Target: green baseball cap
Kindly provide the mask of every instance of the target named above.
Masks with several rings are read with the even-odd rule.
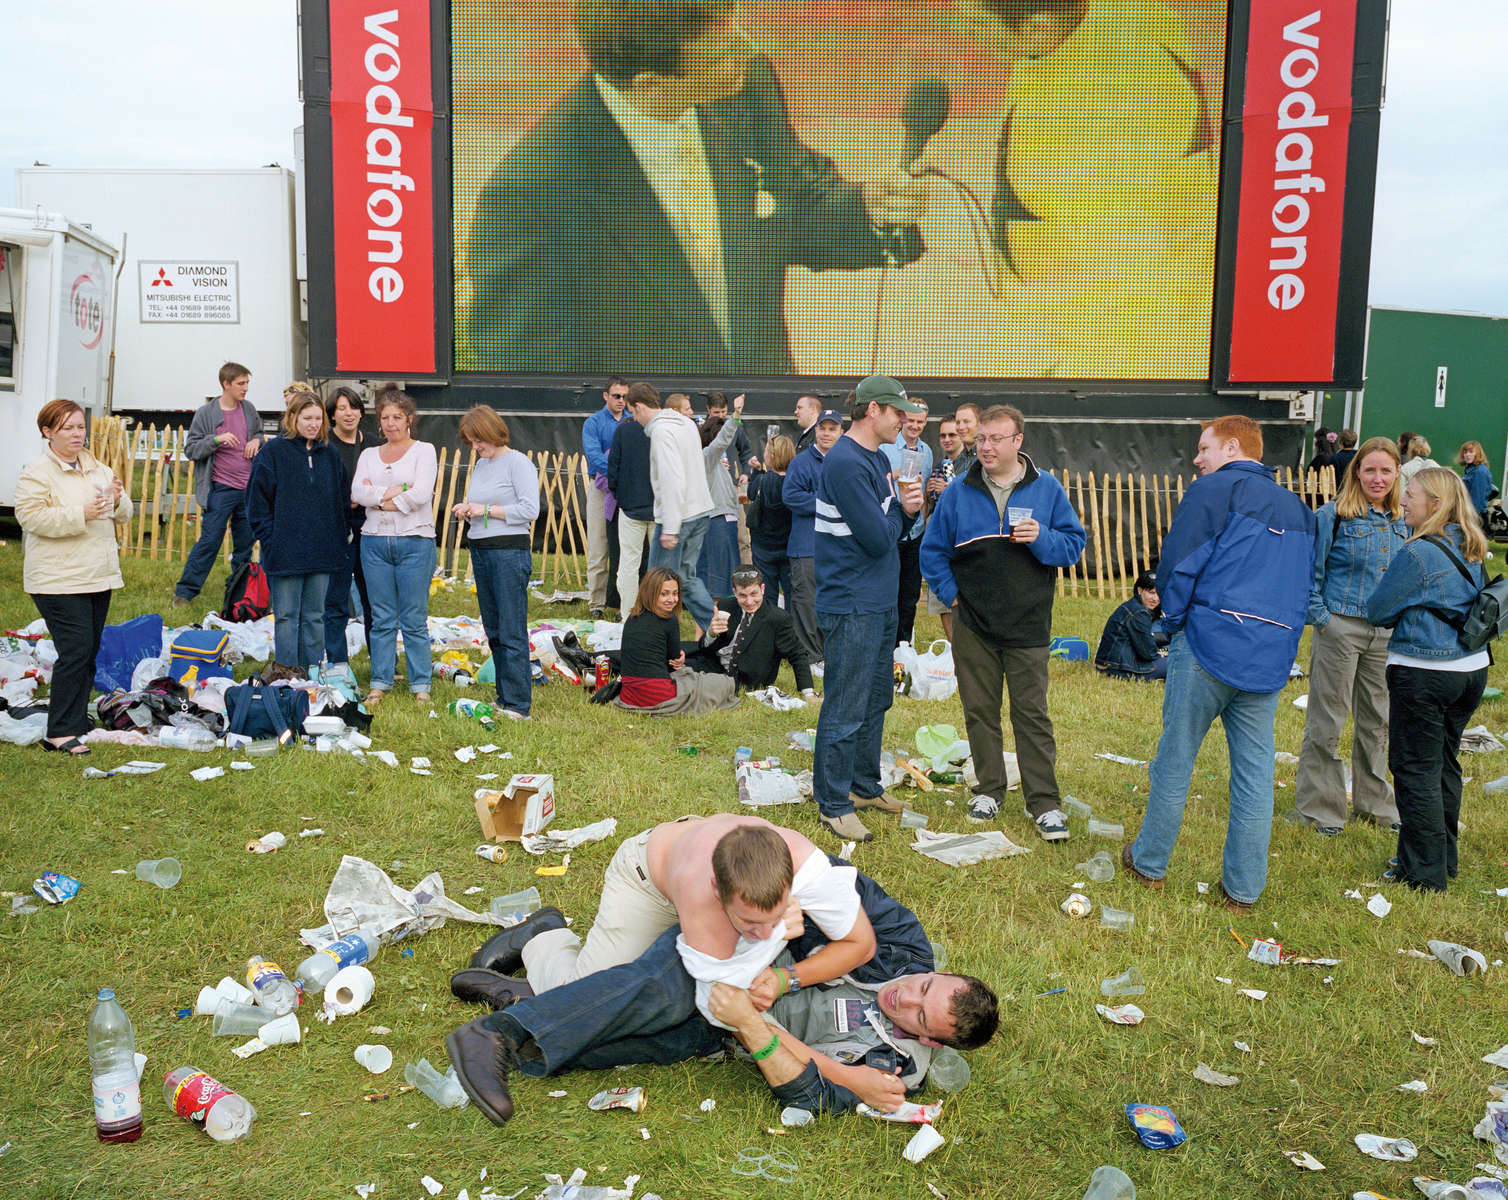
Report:
[[[884,375],[873,375],[860,382],[855,390],[856,397],[860,402],[867,403],[872,402],[889,406],[906,413],[917,413],[927,411],[923,408],[910,402],[904,389],[896,380]]]

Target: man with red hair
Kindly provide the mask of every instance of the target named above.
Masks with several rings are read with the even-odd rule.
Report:
[[[1262,463],[1263,437],[1255,420],[1239,415],[1221,417],[1203,426],[1194,463],[1204,478],[1195,481],[1178,507],[1163,546],[1156,580],[1170,641],[1161,739],[1149,772],[1148,804],[1136,839],[1123,850],[1122,863],[1135,880],[1160,891],[1181,826],[1196,754],[1216,717],[1225,728],[1230,764],[1228,825],[1218,896],[1229,910],[1247,912],[1265,888],[1273,803],[1274,722],[1280,692],[1287,680],[1303,629],[1312,579],[1316,526],[1314,515],[1298,496],[1278,485]]]

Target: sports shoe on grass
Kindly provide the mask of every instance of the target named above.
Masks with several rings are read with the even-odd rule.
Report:
[[[1066,816],[1061,810],[1054,808],[1034,817],[1028,811],[1026,815],[1032,819],[1042,840],[1051,842],[1069,839],[1069,830]]]
[[[993,797],[986,795],[976,795],[971,802],[967,815],[970,822],[981,823],[995,820],[999,810],[999,802]]]
[[[852,811],[835,817],[819,814],[819,821],[830,831],[842,839],[860,842],[866,842],[872,839],[872,834]]]
[[[866,797],[850,792],[849,797],[856,809],[867,808],[875,808],[886,812],[897,813],[904,811],[905,804],[888,791],[883,791],[880,795],[873,797]]]

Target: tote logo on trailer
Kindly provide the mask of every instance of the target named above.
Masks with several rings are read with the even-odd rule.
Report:
[[[336,357],[338,368],[426,374],[435,370],[432,149],[433,115],[430,64],[429,4],[408,0],[332,0],[330,6],[332,175]]]
[[[69,309],[81,345],[87,350],[95,349],[100,343],[104,329],[104,299],[100,285],[90,273],[82,273],[74,280],[70,290]]]
[[[1356,25],[1356,0],[1266,0],[1252,4],[1243,117],[1243,142],[1230,363],[1231,381],[1327,380],[1333,373]]]

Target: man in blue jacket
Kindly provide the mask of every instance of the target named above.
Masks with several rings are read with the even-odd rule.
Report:
[[[603,407],[587,418],[583,425],[581,439],[590,482],[587,497],[589,614],[595,619],[603,616],[605,607],[620,607],[616,576],[619,561],[617,507],[609,495],[608,458],[615,432],[623,418],[628,388],[622,379],[615,376],[609,380],[602,394]]]
[[[1218,895],[1229,910],[1247,912],[1265,888],[1273,805],[1274,721],[1280,693],[1288,678],[1305,622],[1312,579],[1316,528],[1315,515],[1299,497],[1279,486],[1260,460],[1264,444],[1258,424],[1244,416],[1225,416],[1204,425],[1194,463],[1201,474],[1178,507],[1164,543],[1156,582],[1170,641],[1161,737],[1156,758],[1150,765],[1148,803],[1137,838],[1123,850],[1122,863],[1141,884],[1160,891],[1181,826],[1195,757],[1211,724],[1218,716],[1225,730],[1230,762],[1228,825]]]
[[[863,380],[854,392],[850,428],[824,459],[815,502],[814,544],[817,621],[823,637],[825,672],[824,702],[814,744],[813,788],[823,826],[841,839],[868,841],[872,835],[854,812],[858,806],[899,813],[903,805],[882,788],[879,771],[883,722],[894,696],[892,667],[900,568],[898,546],[922,506],[921,479],[895,486],[882,447],[897,437],[905,414],[919,411],[896,380],[878,375]]]
[[[787,470],[782,488],[782,502],[791,514],[791,528],[787,545],[787,558],[790,575],[791,603],[797,634],[811,664],[823,660],[823,637],[817,625],[815,603],[816,595],[814,545],[815,506],[818,483],[824,458],[842,434],[843,418],[837,410],[824,410],[814,423],[813,442],[795,456]]]
[[[968,816],[974,822],[994,821],[1007,788],[1001,721],[1002,684],[1008,689],[1011,721],[1027,814],[1043,841],[1066,840],[1069,834],[1055,773],[1056,745],[1047,705],[1049,644],[1056,569],[1076,563],[1084,548],[1086,534],[1060,483],[1050,474],[1041,474],[1021,451],[1025,419],[1018,409],[1000,404],[980,415],[975,444],[977,458],[961,479],[942,492],[922,543],[921,566],[932,593],[955,613],[952,639],[955,668],[977,783]]]

